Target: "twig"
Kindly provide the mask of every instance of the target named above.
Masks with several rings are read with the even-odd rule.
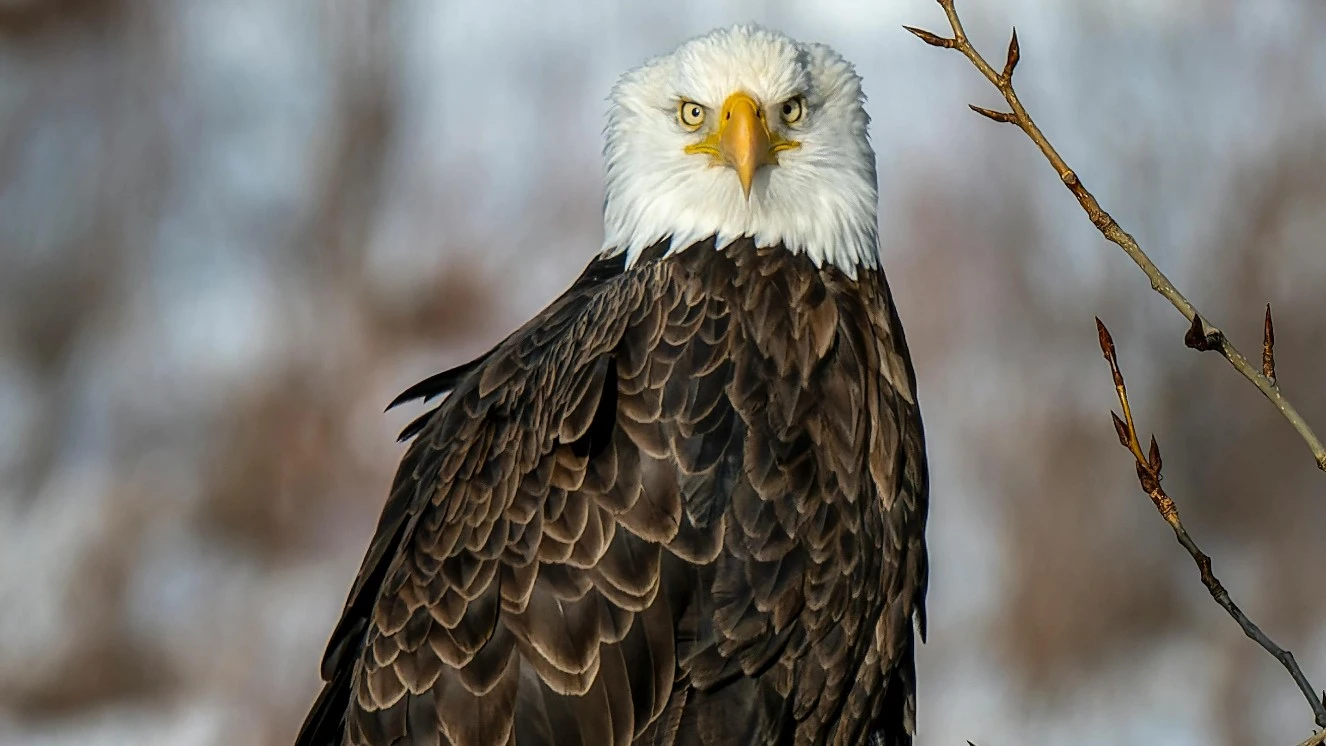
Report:
[[[1319,731],[1315,734],[1302,742],[1297,746],[1322,746],[1322,744],[1326,744],[1326,729],[1324,729]]]
[[[947,38],[913,27],[903,27],[932,46],[959,50],[1003,96],[1012,111],[1002,112],[971,106],[974,111],[995,121],[1016,125],[1034,142],[1104,237],[1121,248],[1142,270],[1150,280],[1151,287],[1167,299],[1192,325],[1186,338],[1189,347],[1200,350],[1216,350],[1240,373],[1258,388],[1293,426],[1308,446],[1319,468],[1326,472],[1326,449],[1311,428],[1283,395],[1272,375],[1256,369],[1228,339],[1222,331],[1203,316],[1156,266],[1133,238],[1104,210],[1036,125],[1020,101],[1013,85],[1013,74],[1020,57],[1020,49],[1015,29],[1010,41],[1003,70],[997,72],[974,48],[968,39],[954,6],[954,0],[937,0],[947,16],[954,36]]]
[[[1199,568],[1201,580],[1213,598],[1239,625],[1247,636],[1256,642],[1283,665],[1311,705],[1317,725],[1326,729],[1326,705],[1306,678],[1291,652],[1280,647],[1262,632],[1231,599],[1227,591],[1213,573],[1211,558],[1202,551],[1188,533],[1181,521],[1177,506],[1161,486],[1162,459],[1157,442],[1152,435],[1146,454],[1142,450],[1112,337],[1098,317],[1096,323],[1101,350],[1110,367],[1115,389],[1123,414],[1122,418],[1111,412],[1113,423],[1121,444],[1133,454],[1140,486],[1172,529],[1178,541],[1191,556]]]

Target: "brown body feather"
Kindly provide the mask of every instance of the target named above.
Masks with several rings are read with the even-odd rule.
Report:
[[[419,423],[323,664],[324,689],[299,736],[296,746],[580,746],[909,745],[914,727],[914,622],[923,635],[926,556],[927,469],[913,373],[901,327],[882,273],[864,268],[855,279],[777,247],[759,249],[745,238],[719,251],[709,241],[664,259],[656,249],[629,270],[619,258],[597,259],[566,294],[481,359],[406,393],[413,397],[452,393]]]

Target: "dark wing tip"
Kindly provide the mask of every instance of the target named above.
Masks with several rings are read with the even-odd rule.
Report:
[[[345,715],[350,703],[352,666],[342,666],[324,686],[311,708],[296,737],[294,746],[331,746],[343,742]]]
[[[397,436],[397,442],[400,443],[410,440],[420,433],[427,425],[437,411],[435,408],[426,412],[410,422]]]
[[[459,382],[463,378],[480,365],[487,358],[489,353],[468,362],[433,375],[411,386],[402,392],[389,403],[384,411],[389,411],[397,406],[420,398],[426,401],[450,392]]]

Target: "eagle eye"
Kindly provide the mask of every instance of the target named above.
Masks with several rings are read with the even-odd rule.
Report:
[[[705,116],[705,107],[695,102],[687,100],[680,100],[678,110],[678,120],[685,127],[693,131],[697,129],[703,124]]]
[[[780,108],[780,113],[784,122],[788,124],[794,124],[800,121],[804,117],[806,106],[804,97],[797,95],[783,102]]]

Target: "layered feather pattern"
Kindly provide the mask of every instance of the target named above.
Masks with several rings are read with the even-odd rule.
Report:
[[[674,746],[910,744],[914,725],[914,635],[925,623],[927,470],[913,371],[883,273],[865,267],[854,277],[776,246],[759,248],[747,238],[717,249],[710,240],[677,253],[660,244],[627,268],[621,257],[596,259],[567,294],[480,359],[412,388],[406,398],[447,397],[416,423],[378,527],[322,663],[325,685],[296,746],[629,746]]]

